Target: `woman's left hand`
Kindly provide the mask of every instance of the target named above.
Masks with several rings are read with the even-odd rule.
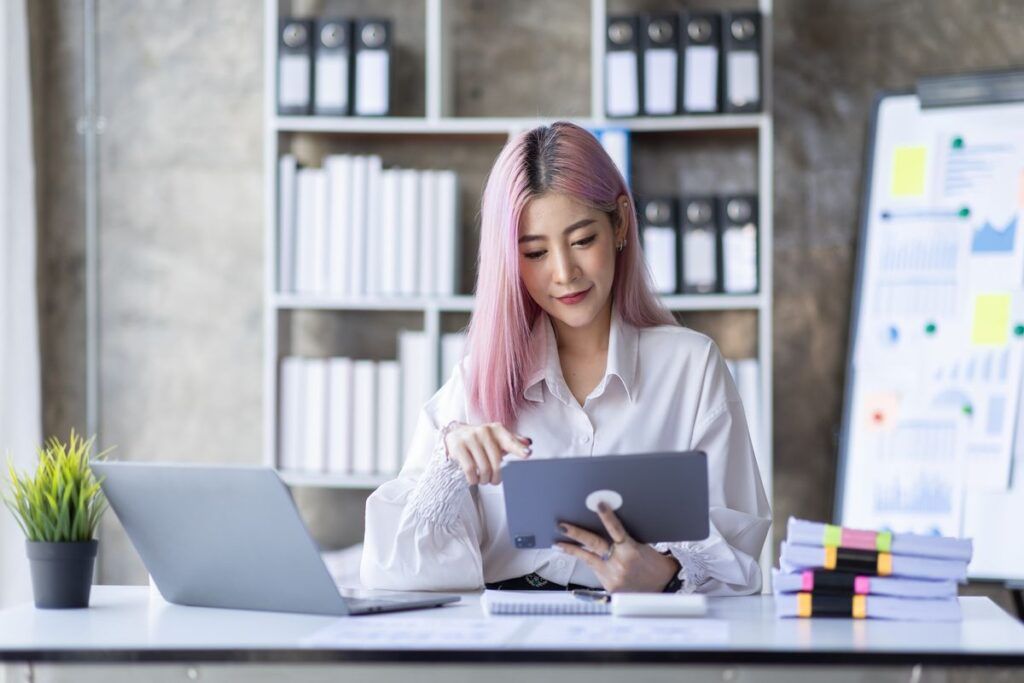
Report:
[[[679,562],[670,556],[663,555],[647,544],[637,542],[629,535],[616,515],[603,501],[598,506],[598,514],[612,542],[595,533],[577,526],[563,522],[559,524],[560,530],[567,536],[580,543],[579,545],[564,542],[556,543],[555,547],[586,562],[595,573],[605,589],[610,592],[661,592],[680,569]]]

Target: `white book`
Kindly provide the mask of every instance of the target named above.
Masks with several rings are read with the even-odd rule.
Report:
[[[736,361],[732,359],[725,359],[725,363],[728,370],[732,378],[735,385],[739,388],[739,381],[737,371]]]
[[[438,295],[456,295],[460,269],[461,235],[458,224],[458,176],[454,171],[446,170],[437,172],[437,188],[436,219],[438,247],[436,276],[437,282],[435,290]]]
[[[348,256],[350,237],[350,219],[352,198],[351,191],[353,159],[351,155],[335,155],[325,158],[324,165],[327,173],[329,190],[328,211],[329,232],[328,245],[328,293],[335,296],[345,296],[348,292]]]
[[[630,173],[630,154],[631,146],[629,130],[618,128],[600,130],[600,142],[613,161],[628,186],[631,180]]]
[[[320,170],[311,168],[298,168],[296,176],[296,230],[295,271],[294,275],[295,291],[301,293],[313,293],[315,280],[315,207],[316,179]]]
[[[353,459],[352,455],[353,407],[354,388],[353,383],[353,367],[352,358],[336,357],[328,359],[328,406],[327,429],[327,472],[335,474],[349,474],[352,470]]]
[[[375,416],[377,407],[376,394],[376,363],[371,360],[353,360],[353,382],[354,390],[353,413],[353,473],[364,475],[373,474],[376,470],[376,443],[377,431]]]
[[[399,270],[400,274],[399,292],[404,295],[417,295],[419,282],[418,273],[418,258],[420,245],[419,236],[419,175],[417,171],[403,168],[400,172],[400,212],[399,216],[400,230],[401,257]]]
[[[356,155],[353,159],[353,170],[351,187],[352,201],[349,265],[349,295],[357,297],[366,295],[366,260],[367,256],[366,243],[368,231],[367,226],[367,196],[369,165],[369,157]]]
[[[316,294],[323,294],[327,292],[328,244],[327,198],[326,175],[324,169],[312,169],[314,173],[312,183],[312,203],[313,237],[310,255],[312,262],[311,268],[313,275],[311,285],[312,292]]]
[[[401,375],[399,361],[380,361],[377,365],[377,472],[386,475],[397,475],[401,465]]]
[[[382,161],[380,156],[374,155],[368,157],[367,164],[367,176],[366,193],[367,199],[366,216],[367,236],[365,268],[366,294],[371,295],[379,295],[382,291],[380,263],[381,259],[381,217],[382,209],[380,201],[382,177]]]
[[[733,226],[724,230],[722,239],[723,261],[723,288],[726,293],[752,293],[757,291],[757,230],[752,222],[742,226]]]
[[[277,468],[284,471],[297,469],[302,447],[303,428],[302,419],[305,394],[304,381],[305,377],[304,366],[304,359],[294,356],[286,356],[280,361],[279,393],[278,453]]]
[[[399,361],[401,365],[402,399],[402,454],[407,453],[422,409],[433,393],[433,384],[430,380],[431,369],[429,344],[426,332],[403,330],[399,332]]]
[[[437,194],[438,189],[437,172],[432,170],[424,170],[419,172],[420,180],[419,240],[420,244],[419,257],[418,288],[420,295],[430,295],[435,294],[438,249],[439,227],[436,220]]]
[[[765,460],[768,454],[762,453],[762,429],[760,387],[760,367],[758,359],[754,358],[736,360],[736,366],[737,386],[745,412],[753,448],[761,473],[763,482],[767,487],[769,483],[766,477],[768,473]]]
[[[676,267],[677,257],[676,230],[671,227],[648,226],[643,228],[642,235],[644,252],[653,280],[653,285],[656,292],[663,294],[673,294],[677,288],[677,276]]]
[[[303,447],[298,465],[299,469],[309,472],[324,472],[326,468],[327,364],[325,359],[317,358],[305,359],[304,365],[305,381],[305,398],[302,417],[304,426]]]
[[[387,169],[382,172],[380,201],[381,209],[381,226],[380,259],[378,266],[380,270],[381,292],[387,295],[395,295],[399,293],[399,277],[400,229],[399,216],[400,190],[398,169]]]
[[[291,154],[285,154],[279,160],[278,186],[277,281],[278,292],[289,293],[295,291],[296,206],[296,175],[298,170],[296,157]]]
[[[441,339],[441,380],[442,384],[448,381],[451,377],[455,368],[462,359],[465,354],[465,349],[467,338],[466,332],[444,333]]]

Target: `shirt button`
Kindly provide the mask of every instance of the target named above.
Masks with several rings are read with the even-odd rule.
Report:
[[[590,437],[585,435],[581,437],[580,441],[582,442],[580,443],[586,444],[590,442]]]

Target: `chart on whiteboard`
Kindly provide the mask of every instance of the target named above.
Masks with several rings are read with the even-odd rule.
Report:
[[[1005,491],[1012,482],[1024,344],[1024,240],[1020,234],[1024,217],[1024,132],[1019,125],[923,129],[910,136],[878,135],[862,267],[862,283],[851,366],[854,377],[847,431],[849,453],[846,495],[859,501],[854,514],[842,516],[844,524],[956,535],[962,532],[964,499],[967,492]]]

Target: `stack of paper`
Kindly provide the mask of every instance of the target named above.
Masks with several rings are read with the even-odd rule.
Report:
[[[965,581],[973,543],[967,539],[859,530],[790,518],[787,529],[787,540],[781,543],[780,569],[773,572],[776,612],[779,617],[841,616],[859,618],[943,621],[960,620],[961,614],[956,595],[956,583]]]
[[[286,153],[279,161],[277,276],[279,292],[348,297],[383,295],[453,295],[457,293],[461,246],[458,225],[458,179],[455,171],[383,168],[381,157],[374,155],[333,155],[325,157],[321,168],[299,167],[294,156]]]

